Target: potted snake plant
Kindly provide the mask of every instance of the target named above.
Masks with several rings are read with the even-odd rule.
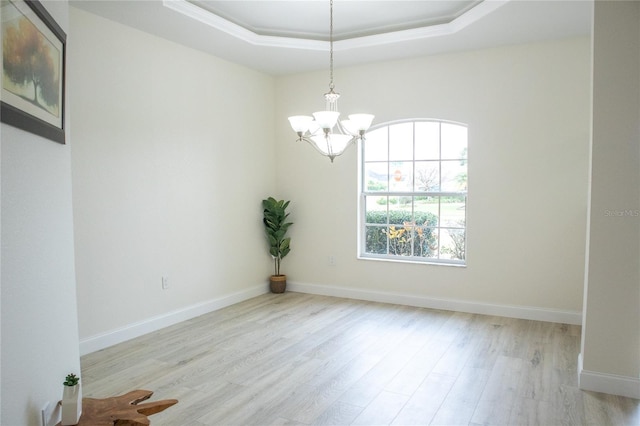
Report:
[[[290,251],[290,238],[285,236],[292,223],[287,221],[289,214],[286,210],[289,205],[290,201],[278,200],[272,197],[262,200],[263,212],[263,222],[265,226],[265,231],[269,245],[269,252],[274,261],[274,273],[270,278],[270,290],[274,293],[283,293],[286,288],[286,274],[281,274],[280,267],[281,261]]]

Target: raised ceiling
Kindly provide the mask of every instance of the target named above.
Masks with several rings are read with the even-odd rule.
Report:
[[[409,1],[359,0],[334,0],[334,46],[336,67],[441,53],[588,35],[591,30],[592,1],[584,0],[415,0]],[[329,1],[304,0],[278,1],[263,0],[255,1],[169,0],[103,1],[75,0],[72,5],[104,17],[158,36],[273,75],[279,75],[324,69],[328,67]]]
[[[377,1],[374,8],[362,1],[343,1],[335,0],[334,39],[341,40],[388,33],[449,23],[480,3],[480,0],[416,1]],[[329,1],[228,1],[188,0],[188,2],[210,13],[218,16],[258,35],[296,38],[327,41],[329,37]]]

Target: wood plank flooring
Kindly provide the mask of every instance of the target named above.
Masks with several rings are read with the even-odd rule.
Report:
[[[504,318],[343,299],[289,292],[281,295],[267,294],[82,357],[83,396],[109,397],[135,389],[154,390],[153,399],[179,398],[179,404],[150,417],[153,425],[474,425],[640,425],[640,400],[582,391],[577,388],[577,361],[580,345],[580,326]]]

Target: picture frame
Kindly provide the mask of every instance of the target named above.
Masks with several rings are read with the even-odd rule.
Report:
[[[2,14],[2,55],[0,103],[0,121],[10,125],[65,145],[65,82],[66,34],[41,3],[37,0],[1,0]]]

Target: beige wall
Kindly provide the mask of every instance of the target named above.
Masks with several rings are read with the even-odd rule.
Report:
[[[4,124],[0,125],[2,250],[1,291],[2,330],[1,361],[1,404],[0,425],[40,425],[40,411],[47,402],[54,408],[62,395],[62,383],[67,373],[80,374],[76,302],[76,283],[74,273],[74,253],[71,176],[71,153],[73,136],[69,129],[73,107],[67,102],[66,116],[67,130],[67,145],[62,145]],[[43,5],[67,34],[70,30],[67,1],[44,1]]]
[[[154,320],[160,325],[206,310],[205,304],[235,295],[267,291],[266,283],[271,263],[267,254],[260,221],[261,199],[275,192],[274,160],[274,78],[115,23],[71,7],[73,42],[69,62],[70,100],[76,107],[72,159],[80,337],[82,341]],[[160,280],[166,275],[170,288],[163,291]]]
[[[358,260],[356,256],[357,196],[357,150],[353,147],[332,164],[306,144],[297,143],[285,117],[323,109],[322,94],[327,91],[328,73],[321,72],[278,78],[276,120],[279,164],[278,187],[292,203],[292,252],[282,265],[290,280],[304,290],[344,294],[347,287],[353,294],[383,300],[409,302],[420,299],[421,303],[465,308],[501,313],[518,312],[551,319],[557,311],[579,322],[582,305],[585,241],[590,100],[590,46],[588,38],[581,38],[420,58],[335,70],[336,91],[341,92],[340,109],[343,113],[366,112],[376,113],[375,124],[408,118],[438,118],[466,123],[469,127],[469,176],[467,268]],[[336,266],[328,266],[327,256],[335,256]]]
[[[625,395],[640,398],[640,196],[639,189],[640,183],[640,44],[640,2],[596,2],[594,12],[593,55],[593,111],[590,184],[591,192],[586,285],[582,343],[582,361],[580,383],[582,388]]]
[[[140,333],[147,330],[139,324],[154,322],[160,327],[164,319],[211,301],[237,294],[247,296],[262,288],[270,269],[260,222],[260,199],[269,194],[292,200],[293,250],[282,265],[292,284],[349,289],[387,294],[400,294],[405,297],[462,301],[469,304],[565,313],[579,321],[582,300],[589,102],[589,43],[586,38],[429,57],[336,70],[337,90],[342,92],[341,109],[346,112],[370,107],[378,123],[411,117],[441,118],[469,124],[469,139],[468,267],[463,268],[356,260],[356,149],[352,149],[331,164],[308,147],[296,143],[286,121],[287,115],[320,109],[327,82],[325,72],[273,78],[71,8],[74,53],[69,62],[71,101],[81,107],[73,127],[76,140],[72,156],[80,335],[82,342],[137,327]],[[169,277],[170,290],[161,290],[161,276]],[[336,266],[328,266],[329,255],[336,257]]]

